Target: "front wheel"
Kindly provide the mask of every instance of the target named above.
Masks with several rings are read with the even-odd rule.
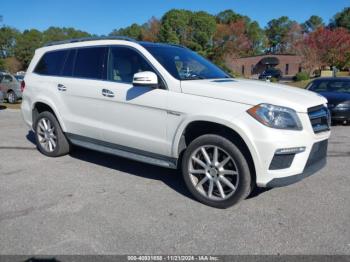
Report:
[[[246,198],[249,194],[251,189],[251,176],[249,166],[246,159],[240,150],[235,144],[223,137],[216,135],[203,135],[193,141],[186,150],[182,164],[182,171],[185,182],[189,190],[195,198],[204,204],[218,208],[226,208],[231,206]]]

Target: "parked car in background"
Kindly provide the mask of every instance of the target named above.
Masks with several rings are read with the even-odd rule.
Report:
[[[0,103],[2,103],[4,98],[3,93],[4,92],[0,91]]]
[[[20,99],[22,98],[21,86],[21,82],[16,79],[13,75],[6,73],[1,73],[0,76],[0,91],[2,91],[4,95],[4,99],[5,99],[10,103],[15,103]]]
[[[20,82],[24,80],[24,75],[15,75],[15,78]]]
[[[24,71],[19,71],[15,74],[17,75],[21,75],[24,76],[26,72]]]
[[[306,87],[308,90],[316,92],[328,99],[328,107],[331,112],[331,118],[333,122],[341,122],[345,124],[350,123],[350,78],[346,77],[342,78],[332,77],[330,78],[319,78],[313,81]]]
[[[282,76],[282,74],[281,70],[274,68],[270,68],[268,69],[267,69],[262,73],[259,75],[259,79],[262,80],[268,80],[272,78],[277,78],[275,79],[280,80]]]

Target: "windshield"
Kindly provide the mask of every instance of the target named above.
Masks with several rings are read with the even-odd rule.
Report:
[[[335,92],[350,93],[350,81],[344,81],[339,80],[335,81],[319,81],[312,83],[309,89],[310,90],[316,92]]]
[[[229,78],[231,77],[218,67],[196,53],[188,49],[182,47],[172,46],[163,46],[149,45],[145,44],[144,46],[157,60],[172,76],[179,80],[211,79],[225,78]]]

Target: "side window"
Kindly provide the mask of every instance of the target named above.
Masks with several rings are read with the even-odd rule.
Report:
[[[63,50],[61,51],[57,51],[45,53],[42,58],[41,58],[34,71],[34,72],[39,74],[46,75],[59,76],[61,72],[66,56],[68,52],[67,50]]]
[[[343,84],[342,88],[343,92],[347,92],[350,93],[350,81],[344,81]]]
[[[9,83],[13,81],[12,77],[8,75],[4,75],[3,79],[2,80],[3,83]]]
[[[13,78],[9,75],[7,76],[8,82],[13,82]]]
[[[154,72],[153,68],[149,65],[147,61],[136,51],[126,47],[111,47],[109,54],[108,79],[109,80],[119,82],[128,83],[132,83],[133,75],[138,72],[149,71]]]
[[[322,82],[317,82],[313,84],[313,85],[310,89],[311,91],[320,92],[326,92],[328,89],[328,83],[330,82],[326,81],[320,81]]]
[[[339,81],[333,81],[329,83],[328,87],[328,91],[333,92],[331,91],[336,91],[341,89],[343,85],[343,82]]]
[[[61,75],[64,76],[71,76],[73,75],[74,61],[76,53],[76,49],[71,49],[68,51],[68,55],[66,57],[62,71]]]
[[[75,60],[74,71],[73,76],[78,77],[94,79],[105,79],[104,74],[105,56],[107,48],[103,47],[87,47],[85,48],[77,49],[76,59]]]

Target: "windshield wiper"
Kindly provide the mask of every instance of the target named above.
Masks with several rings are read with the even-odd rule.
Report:
[[[186,77],[181,80],[193,80],[206,79],[204,77],[195,75],[191,75],[193,76]]]

